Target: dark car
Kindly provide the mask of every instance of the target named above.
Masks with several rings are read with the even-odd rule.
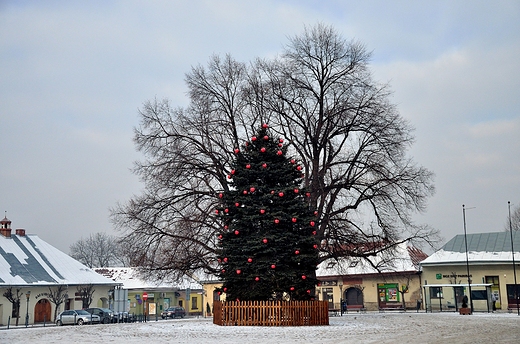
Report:
[[[164,319],[168,318],[172,318],[172,319],[176,317],[184,318],[184,317],[186,314],[185,309],[182,307],[176,306],[178,307],[170,307],[165,310],[161,313],[161,317]]]
[[[100,322],[106,324],[114,322],[118,321],[117,320],[117,319],[114,315],[113,311],[107,308],[87,308],[89,309],[85,309],[88,313],[96,315],[98,315],[100,319]]]

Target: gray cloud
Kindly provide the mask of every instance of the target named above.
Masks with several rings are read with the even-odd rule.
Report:
[[[141,158],[132,145],[132,128],[138,124],[137,110],[147,99],[168,97],[175,105],[184,106],[187,102],[184,74],[194,65],[205,63],[212,54],[230,54],[242,61],[277,55],[289,36],[301,33],[303,26],[320,22],[333,25],[346,37],[361,40],[373,53],[372,69],[376,80],[390,83],[395,93],[393,99],[402,114],[415,128],[416,141],[409,151],[415,160],[436,173],[437,194],[430,201],[428,211],[416,218],[437,228],[448,238],[462,232],[462,204],[477,208],[468,212],[468,232],[501,231],[507,214],[507,200],[520,206],[520,141],[517,137],[520,127],[520,67],[517,61],[520,50],[520,6],[517,1],[473,1],[471,6],[463,2],[374,1],[364,2],[325,1],[274,1],[249,2],[229,1],[176,1],[158,2],[124,1],[71,2],[7,1],[0,4],[0,157],[3,165],[0,170],[1,210],[7,210],[14,227],[23,227],[67,253],[70,244],[96,231],[112,232],[107,210],[118,201],[125,201],[143,187],[130,171],[134,160]]]

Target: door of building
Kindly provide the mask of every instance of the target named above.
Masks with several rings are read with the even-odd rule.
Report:
[[[52,321],[51,316],[51,305],[48,299],[40,299],[36,304],[34,312],[34,321],[35,323],[42,322],[47,322]]]

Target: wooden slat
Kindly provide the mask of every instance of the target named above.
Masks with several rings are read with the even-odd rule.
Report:
[[[281,301],[226,301],[228,302],[215,301],[214,306],[213,323],[222,326],[310,326],[329,325],[328,301],[291,301],[287,302]]]

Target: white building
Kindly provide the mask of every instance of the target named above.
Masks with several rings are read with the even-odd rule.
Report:
[[[11,221],[5,218],[0,221],[0,324],[10,326],[54,321],[56,307],[52,295],[57,293],[60,288],[63,296],[63,303],[58,306],[58,312],[65,309],[81,309],[83,305],[83,299],[78,291],[90,286],[93,288],[91,307],[108,307],[109,291],[119,284],[99,274],[52,246],[35,235],[26,235],[25,229],[16,229],[15,233],[11,233]],[[20,303],[19,313],[17,313],[13,303],[9,300],[9,296]]]

